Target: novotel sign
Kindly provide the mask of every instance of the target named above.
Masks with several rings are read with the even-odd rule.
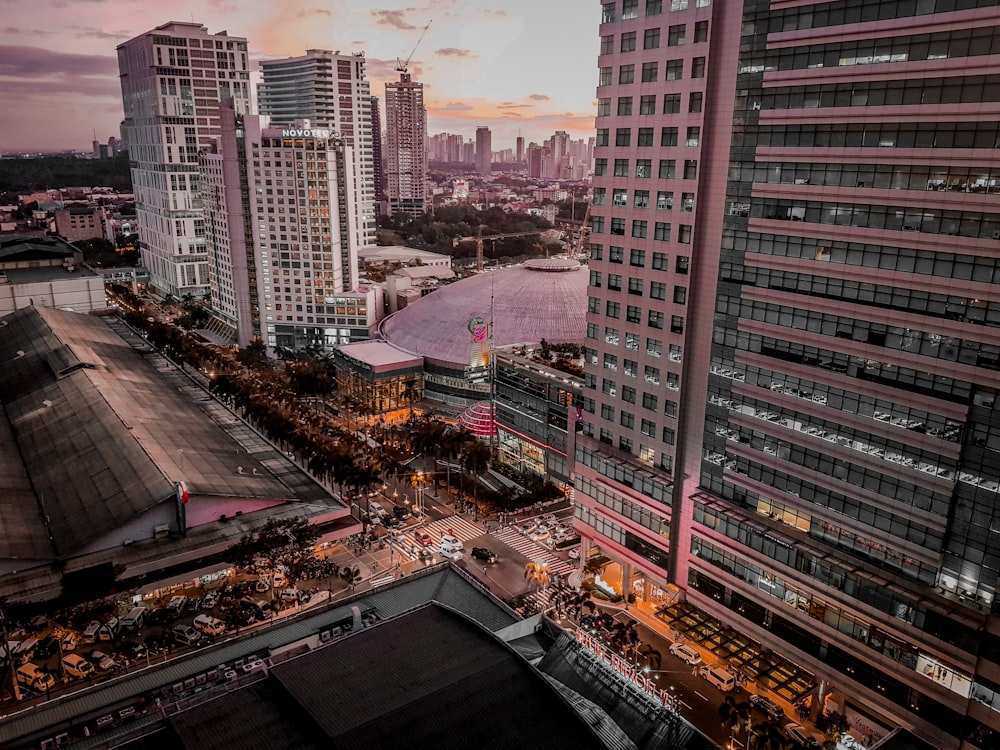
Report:
[[[293,137],[297,138],[302,137],[327,138],[331,137],[331,130],[327,129],[301,128],[282,129],[282,137]]]

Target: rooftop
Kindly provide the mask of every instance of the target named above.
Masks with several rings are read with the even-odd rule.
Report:
[[[341,354],[371,367],[373,371],[377,371],[407,367],[422,367],[422,359],[398,348],[387,342],[376,340],[371,340],[342,345],[338,347]]]

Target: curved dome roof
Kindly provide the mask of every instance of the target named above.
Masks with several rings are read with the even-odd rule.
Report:
[[[520,267],[484,273],[442,287],[383,320],[380,326],[382,336],[395,345],[438,363],[462,369],[469,365],[472,336],[469,329],[469,320],[478,316],[488,323],[492,318],[495,347],[547,340],[554,343],[584,343],[586,331],[586,304],[588,281],[587,269],[576,261],[564,259],[534,259]]]

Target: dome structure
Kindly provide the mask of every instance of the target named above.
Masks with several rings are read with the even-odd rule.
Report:
[[[442,287],[383,320],[380,326],[381,336],[398,347],[423,356],[428,363],[452,370],[464,371],[475,364],[469,356],[492,325],[493,344],[496,348],[545,340],[556,343],[584,343],[588,274],[578,261],[566,259],[533,259],[518,267],[483,273]]]

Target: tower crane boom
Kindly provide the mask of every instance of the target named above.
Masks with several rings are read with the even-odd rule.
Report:
[[[398,57],[396,70],[397,72],[406,73],[408,72],[408,66],[416,50],[423,38],[431,23],[430,19],[427,24],[423,29],[421,34],[409,55],[405,61],[401,61]]]

